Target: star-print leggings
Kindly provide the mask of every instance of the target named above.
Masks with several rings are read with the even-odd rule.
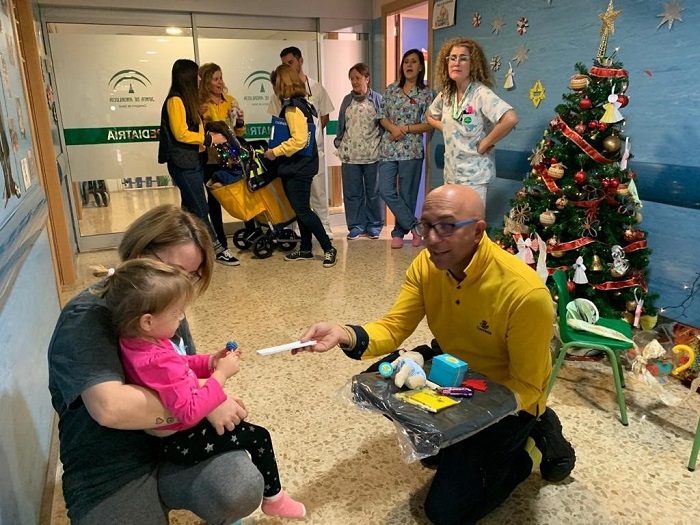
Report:
[[[221,435],[217,434],[215,430],[205,418],[194,427],[181,431],[162,439],[164,459],[176,464],[187,465],[193,465],[205,460],[217,454],[234,450],[245,449],[250,455],[252,461],[262,475],[265,481],[264,496],[269,497],[279,493],[281,489],[280,480],[269,431],[263,427],[244,422],[236,426],[233,431],[226,431]]]

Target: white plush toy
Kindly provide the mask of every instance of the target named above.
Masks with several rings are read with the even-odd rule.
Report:
[[[400,357],[391,363],[396,373],[394,379],[396,386],[401,387],[405,386],[411,389],[419,388],[425,385],[427,380],[425,372],[422,368],[424,364],[424,358],[420,353],[412,351],[408,351],[401,354]]]

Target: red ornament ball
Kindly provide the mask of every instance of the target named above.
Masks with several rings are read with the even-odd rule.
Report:
[[[569,280],[567,282],[567,289],[570,294],[574,293],[576,289],[576,285],[573,281]]]
[[[573,179],[575,183],[581,185],[586,183],[588,179],[588,176],[586,172],[582,170],[579,170],[574,174]]]
[[[621,94],[619,95],[618,96],[618,102],[620,103],[620,107],[623,108],[628,105],[629,99],[629,97],[627,95]]]
[[[580,101],[580,108],[584,110],[588,110],[592,108],[592,103],[590,99],[588,97],[584,96]]]
[[[583,135],[587,130],[586,126],[582,123],[578,123],[574,128],[574,129],[579,135]]]
[[[588,127],[591,129],[598,129],[599,125],[598,121],[597,120],[593,120],[588,123]]]
[[[611,180],[612,179],[607,178],[603,178],[601,182],[602,187],[605,189],[606,189],[610,188]]]
[[[550,160],[550,165],[557,164],[558,162],[557,158],[553,157]]]
[[[614,178],[611,178],[609,182],[609,187],[616,190],[619,186],[620,183],[618,179]]]
[[[603,122],[598,122],[598,124],[597,129],[600,131],[604,131],[606,128],[607,130],[607,124]]]

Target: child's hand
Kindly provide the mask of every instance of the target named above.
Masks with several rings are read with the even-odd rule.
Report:
[[[220,355],[216,364],[216,370],[229,378],[239,372],[241,355],[239,350],[234,351],[226,351],[225,355]]]
[[[210,372],[216,370],[218,362],[221,358],[226,356],[230,351],[226,347],[216,353],[211,355],[209,366]]]

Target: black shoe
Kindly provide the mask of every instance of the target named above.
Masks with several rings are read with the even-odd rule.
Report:
[[[562,426],[558,417],[551,408],[547,408],[536,422],[531,434],[537,447],[542,453],[543,458],[540,467],[542,478],[551,482],[560,482],[569,476],[575,465],[575,452],[572,446],[564,437],[562,433]]]
[[[240,262],[233,254],[229,249],[226,249],[220,253],[216,255],[216,262],[224,265],[231,266],[236,266],[240,265]]]
[[[295,250],[284,257],[284,261],[303,261],[314,260],[314,257],[311,251],[308,252],[299,250]]]
[[[324,268],[329,268],[335,266],[336,264],[337,249],[333,247],[329,250],[324,252],[323,263]]]

